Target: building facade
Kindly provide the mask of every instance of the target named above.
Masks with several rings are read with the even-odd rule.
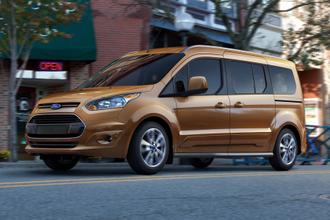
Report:
[[[283,31],[282,17],[280,14],[273,13],[269,14],[268,14],[264,20],[263,24],[257,31],[251,42],[251,47],[252,51],[259,53],[266,54],[274,56],[281,56],[283,52],[281,44]]]
[[[214,45],[228,47],[232,47],[232,43],[220,18],[217,18],[214,13],[215,11],[215,6],[212,1],[198,0],[176,0],[171,1],[165,1],[154,10],[150,24],[151,28],[150,37],[150,47],[152,48],[178,46],[182,46],[182,35],[179,30],[176,29],[174,22],[170,17],[174,17],[177,13],[184,12],[191,15],[195,24],[192,30],[189,31],[188,36],[187,45],[204,44]],[[230,21],[234,29],[237,16],[236,8],[234,2],[230,2],[225,6],[225,11],[230,18]]]

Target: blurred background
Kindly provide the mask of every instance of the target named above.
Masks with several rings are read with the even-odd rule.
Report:
[[[319,126],[330,125],[330,107],[329,103],[330,83],[330,53],[328,49],[330,44],[330,27],[329,23],[330,1],[296,0],[98,0],[40,0],[36,1],[16,0],[1,0],[0,5],[0,160],[6,160],[10,157],[13,161],[31,159],[24,151],[26,143],[24,136],[25,125],[34,106],[39,99],[52,93],[73,89],[90,77],[99,69],[121,56],[131,51],[165,47],[188,46],[200,44],[219,46],[251,51],[286,58],[296,63],[303,89],[306,115],[306,124]],[[319,130],[315,130],[312,135],[316,136]]]

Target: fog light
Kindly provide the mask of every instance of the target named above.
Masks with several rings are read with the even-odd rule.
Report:
[[[99,142],[97,143],[104,145],[110,144],[112,140],[112,139],[111,135],[108,135],[104,136],[96,141]]]

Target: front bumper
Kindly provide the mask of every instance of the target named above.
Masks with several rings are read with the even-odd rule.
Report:
[[[34,155],[53,154],[58,154],[92,156],[114,158],[125,158],[129,143],[127,124],[118,120],[118,115],[121,109],[116,109],[107,111],[90,113],[82,109],[75,109],[71,112],[64,111],[60,112],[48,111],[44,110],[38,111],[31,116],[31,119],[36,116],[42,115],[43,116],[53,116],[73,115],[78,117],[84,125],[83,131],[77,136],[72,137],[70,132],[69,137],[68,137],[57,134],[50,131],[51,124],[43,124],[42,126],[47,127],[46,132],[44,130],[41,135],[36,133],[37,126],[33,123],[27,123],[27,131],[26,138],[28,144],[25,149],[27,153]],[[103,143],[99,141],[106,137],[111,137],[111,141],[107,143]],[[68,130],[74,131],[74,127],[68,125],[69,129]],[[29,134],[32,130],[34,134]],[[58,124],[53,126],[59,127]]]

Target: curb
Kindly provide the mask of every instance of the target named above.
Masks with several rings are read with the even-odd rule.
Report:
[[[37,159],[39,160],[28,161],[8,162],[0,162],[0,169],[3,168],[36,168],[41,167],[43,168],[47,166],[42,162],[44,161]],[[108,166],[117,167],[124,167],[128,166],[128,164],[124,162],[109,162],[101,161],[93,162],[83,161],[78,164],[79,167],[85,167],[83,168],[94,167],[110,167]]]

